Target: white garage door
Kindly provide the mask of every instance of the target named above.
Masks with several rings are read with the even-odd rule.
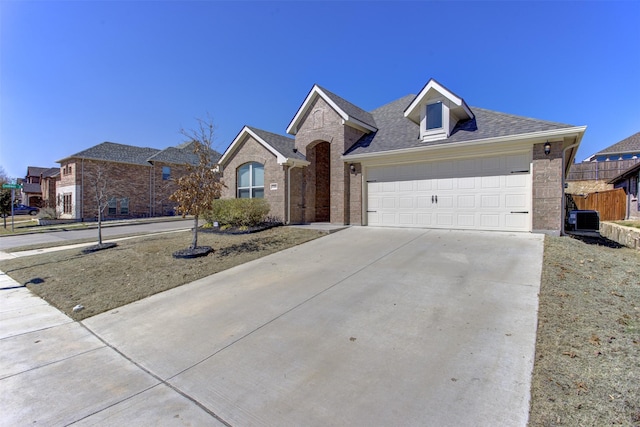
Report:
[[[367,169],[367,212],[368,224],[374,226],[391,226],[515,231],[530,231],[531,217],[531,178],[530,173],[531,153],[512,155],[393,166],[373,167]]]

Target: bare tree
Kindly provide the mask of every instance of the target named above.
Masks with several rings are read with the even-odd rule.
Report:
[[[8,189],[0,188],[0,214],[3,218],[3,223],[5,230],[7,227],[6,220],[7,216],[11,213],[12,195],[12,190]],[[10,179],[1,165],[0,167],[0,184],[10,183]]]
[[[193,164],[186,164],[186,174],[178,178],[176,182],[178,188],[168,199],[178,203],[177,211],[183,218],[187,215],[193,215],[194,221],[191,244],[188,250],[194,253],[198,247],[198,221],[200,216],[211,208],[214,199],[219,198],[224,185],[219,174],[214,169],[214,163],[212,145],[214,140],[215,128],[211,119],[208,115],[206,120],[197,118],[198,125],[196,129],[187,130],[183,129],[179,132],[191,143],[197,162]]]
[[[98,222],[98,246],[92,249],[100,249],[116,245],[103,244],[102,237],[102,226],[103,214],[108,205],[109,200],[116,196],[117,188],[117,183],[109,179],[106,166],[101,163],[88,161],[85,165],[85,185],[87,193],[91,198],[95,204],[93,209],[96,214]]]

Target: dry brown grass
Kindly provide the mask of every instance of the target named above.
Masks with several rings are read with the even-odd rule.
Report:
[[[590,244],[568,237],[546,237],[541,288],[535,365],[532,386],[531,426],[594,426],[615,425],[640,426],[640,252],[627,248],[599,246],[592,239]]]
[[[324,234],[317,231],[285,227],[279,227],[253,234],[235,235],[223,235],[199,232],[199,245],[213,246],[215,252],[205,257],[193,259],[173,259],[172,253],[187,246],[191,240],[191,232],[149,236],[120,242],[117,247],[85,255],[78,249],[66,250],[0,262],[0,269],[74,319],[80,320],[215,273],[316,238]],[[86,308],[76,313],[71,310],[79,304]]]

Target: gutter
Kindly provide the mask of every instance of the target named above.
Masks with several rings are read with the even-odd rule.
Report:
[[[542,142],[553,137],[562,137],[575,136],[580,142],[582,133],[586,130],[586,126],[581,126],[556,130],[550,130],[524,134],[496,137],[469,141],[465,141],[443,144],[402,149],[359,154],[343,155],[342,158],[345,161],[354,161],[362,159],[374,158],[405,154],[410,154],[428,151],[434,151],[462,146],[467,147],[480,146],[494,143],[511,142],[515,142],[538,139]]]

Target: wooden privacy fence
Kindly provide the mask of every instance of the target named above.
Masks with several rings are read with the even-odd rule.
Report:
[[[603,162],[585,162],[572,164],[567,177],[567,181],[601,180],[607,181],[616,177],[640,161],[640,159],[630,159],[626,160],[615,160]]]
[[[623,189],[620,188],[611,190],[587,194],[586,196],[576,195],[571,195],[578,210],[594,210],[599,211],[600,221],[605,221],[624,220],[626,213],[626,195]]]

